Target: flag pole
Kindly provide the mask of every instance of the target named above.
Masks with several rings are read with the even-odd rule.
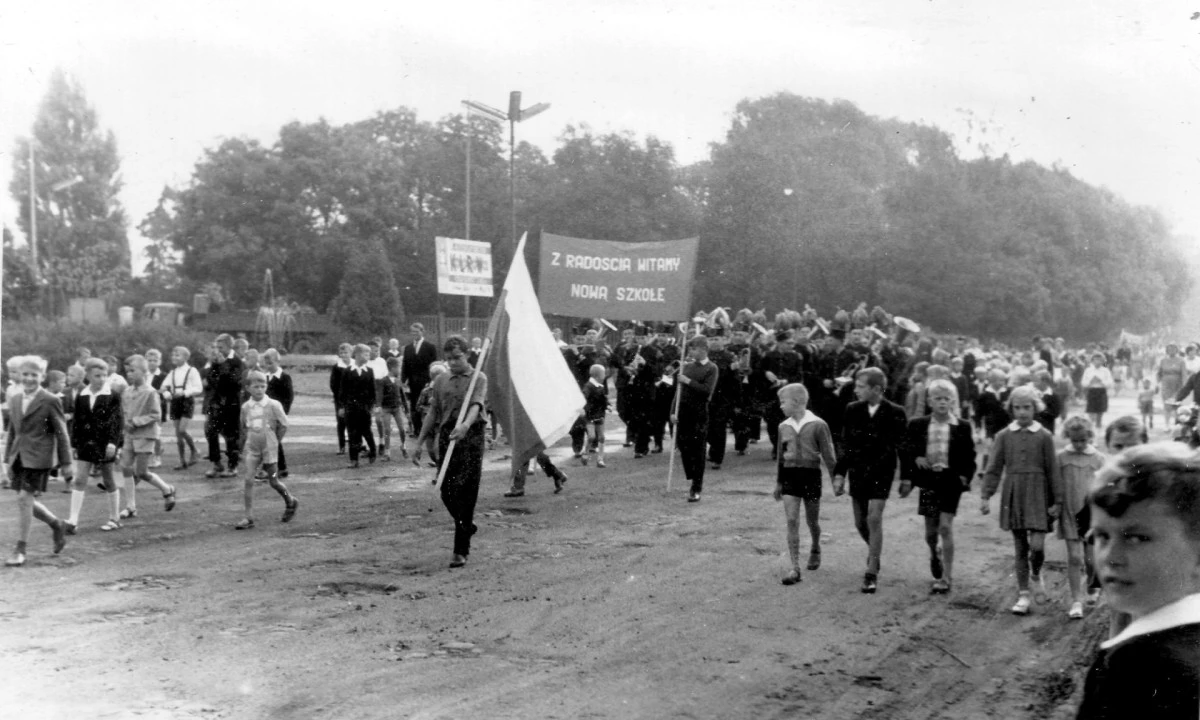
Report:
[[[673,400],[671,415],[676,419],[672,434],[672,446],[669,461],[667,484],[667,492],[671,490],[679,430],[678,415],[681,399],[681,384],[679,380],[686,357],[686,351],[688,328],[688,323],[683,323],[683,351],[680,358],[680,366],[675,378],[675,396]]]
[[[476,384],[494,340],[495,334],[497,330],[500,313],[504,312],[507,289],[503,289],[492,313],[480,355],[468,386],[464,400],[459,410],[456,426],[461,425],[464,420],[469,409],[469,398],[473,395]],[[453,439],[449,443],[445,455],[440,462],[438,472],[432,483],[435,491],[439,491],[447,471],[450,459],[456,447],[457,441]],[[517,248],[518,253],[524,252],[525,235],[523,234]]]

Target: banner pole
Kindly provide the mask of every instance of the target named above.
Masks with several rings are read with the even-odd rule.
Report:
[[[456,427],[464,421],[469,408],[469,398],[473,395],[479,375],[484,367],[487,356],[491,349],[498,326],[499,314],[503,311],[507,292],[506,288],[501,293],[493,311],[478,361],[468,385],[464,401],[459,410]],[[444,458],[440,460],[438,472],[432,483],[435,491],[439,491],[447,471],[450,459],[456,447],[457,441],[452,439],[449,444]],[[524,240],[524,235],[517,249],[523,253]]]
[[[679,380],[686,357],[686,352],[688,325],[683,323],[683,353],[680,359],[680,366],[675,378],[675,394],[672,407],[671,416],[676,418],[672,434],[672,444],[669,462],[667,482],[667,491],[671,491],[674,466],[679,432],[678,413],[681,400],[681,384]]]

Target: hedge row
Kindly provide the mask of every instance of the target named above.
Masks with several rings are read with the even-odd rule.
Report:
[[[165,364],[169,364],[169,351],[176,346],[186,346],[192,353],[192,363],[203,363],[203,349],[213,340],[214,334],[197,332],[185,327],[149,322],[135,323],[127,327],[105,324],[78,324],[58,321],[18,320],[7,320],[3,322],[0,338],[0,356],[5,362],[10,356],[33,354],[46,358],[50,368],[63,370],[75,362],[78,347],[88,347],[96,357],[111,355],[122,358],[156,348],[163,352]]]

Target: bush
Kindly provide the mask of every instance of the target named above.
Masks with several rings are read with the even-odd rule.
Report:
[[[63,321],[38,321],[32,320],[10,321],[5,318],[2,328],[3,344],[0,355],[3,361],[14,355],[36,354],[48,359],[50,369],[64,370],[75,362],[77,347],[88,347],[96,358],[112,354],[120,359],[156,347],[164,353],[164,365],[169,366],[169,353],[172,348],[183,345],[192,351],[192,364],[203,363],[203,351],[213,338],[213,334],[196,332],[188,328],[153,322],[138,322],[126,327],[104,324],[76,324]]]

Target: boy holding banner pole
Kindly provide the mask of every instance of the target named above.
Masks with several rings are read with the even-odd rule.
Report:
[[[485,441],[483,409],[487,394],[487,377],[479,370],[472,367],[467,355],[471,345],[461,335],[450,335],[443,345],[444,358],[450,371],[434,379],[431,390],[431,404],[416,444],[414,460],[419,462],[426,439],[436,431],[441,461],[434,484],[455,523],[453,558],[449,566],[455,568],[464,566],[470,550],[470,539],[476,530],[473,520],[474,509],[477,502]],[[495,333],[496,318],[493,316],[479,359],[480,366],[485,361]],[[498,307],[502,307],[504,297],[502,293]]]

